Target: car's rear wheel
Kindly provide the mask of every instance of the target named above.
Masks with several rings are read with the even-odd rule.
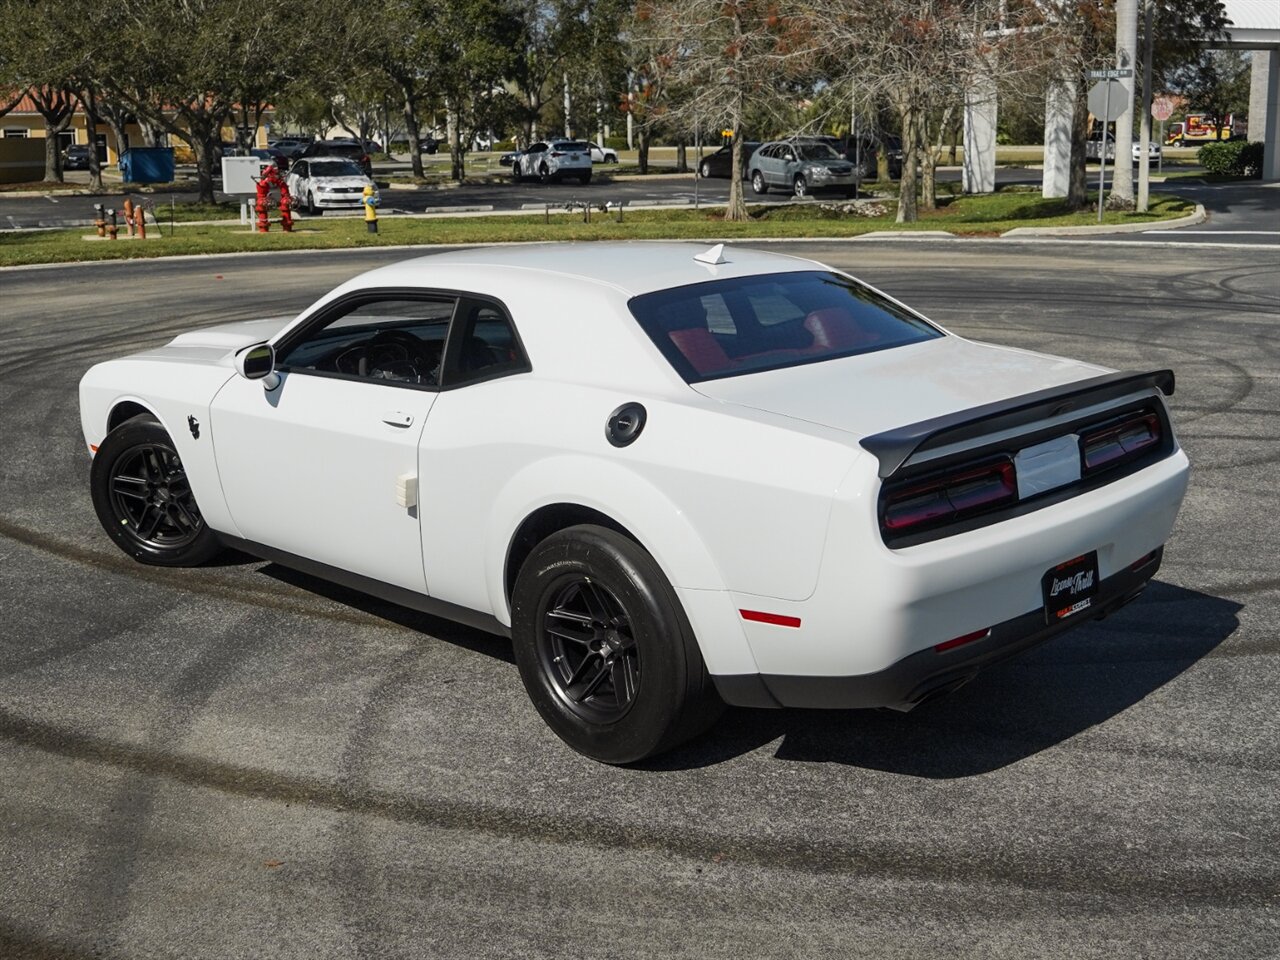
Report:
[[[511,166],[511,175],[513,182],[517,182],[521,179],[520,166],[518,161],[513,160]]]
[[[797,175],[793,183],[793,195],[798,199],[804,199],[807,195],[807,183],[806,178],[802,175]]]
[[[651,556],[632,540],[610,529],[582,524],[554,534],[535,547],[519,571],[512,597],[512,632],[516,659],[526,690],[540,714],[556,734],[576,751],[607,764],[632,763],[669,749],[708,728],[722,709],[677,596]]]
[[[99,519],[107,533],[126,554],[143,563],[167,566],[194,566],[208,561],[222,549],[215,534],[204,522],[176,448],[164,428],[147,414],[129,419],[110,432],[99,447],[92,464],[90,478],[92,502]]]
[[[767,193],[768,188],[764,178],[761,172],[758,170],[751,175],[751,183],[753,192],[759,195]]]

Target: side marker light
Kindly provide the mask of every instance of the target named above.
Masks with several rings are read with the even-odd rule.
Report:
[[[796,628],[801,627],[801,618],[759,611],[740,609],[740,615],[745,620],[787,627]]]

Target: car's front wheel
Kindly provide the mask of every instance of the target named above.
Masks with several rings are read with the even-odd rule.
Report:
[[[610,529],[582,524],[554,534],[536,546],[519,571],[512,597],[512,631],[515,655],[523,682],[535,707],[554,732],[576,751],[604,763],[628,764],[670,749],[705,729],[718,717],[722,707],[677,596],[652,557],[634,541]]]
[[[751,176],[751,183],[753,192],[759,195],[767,193],[768,188],[762,173],[757,169]]]
[[[104,438],[92,462],[90,481],[93,506],[106,532],[126,554],[143,563],[167,566],[196,566],[213,558],[221,548],[215,533],[205,524],[176,448],[165,429],[149,415],[139,415],[118,426]]]
[[[699,176],[703,179],[709,179],[711,176],[711,169],[709,161],[703,161],[699,168]]]
[[[806,197],[808,193],[807,183],[806,178],[802,175],[797,175],[793,183],[793,194],[798,199],[802,199]]]
[[[310,216],[321,216],[323,213],[323,209],[317,206],[313,193],[308,193],[306,211]]]

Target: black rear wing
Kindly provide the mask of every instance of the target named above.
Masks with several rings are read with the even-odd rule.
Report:
[[[912,456],[917,453],[1009,429],[1013,429],[1101,402],[1126,396],[1147,388],[1154,388],[1166,395],[1174,394],[1175,378],[1172,370],[1165,369],[1143,373],[1112,373],[1043,390],[964,410],[901,427],[864,438],[860,445],[879,460],[879,475],[882,479],[890,477]]]

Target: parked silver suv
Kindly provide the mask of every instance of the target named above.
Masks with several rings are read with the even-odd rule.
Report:
[[[849,196],[853,195],[856,180],[853,164],[842,157],[826,143],[816,139],[795,138],[787,140],[764,143],[751,157],[748,168],[753,190],[756,194],[765,194],[770,187],[789,190],[797,197],[804,197],[818,190],[838,190]]]

